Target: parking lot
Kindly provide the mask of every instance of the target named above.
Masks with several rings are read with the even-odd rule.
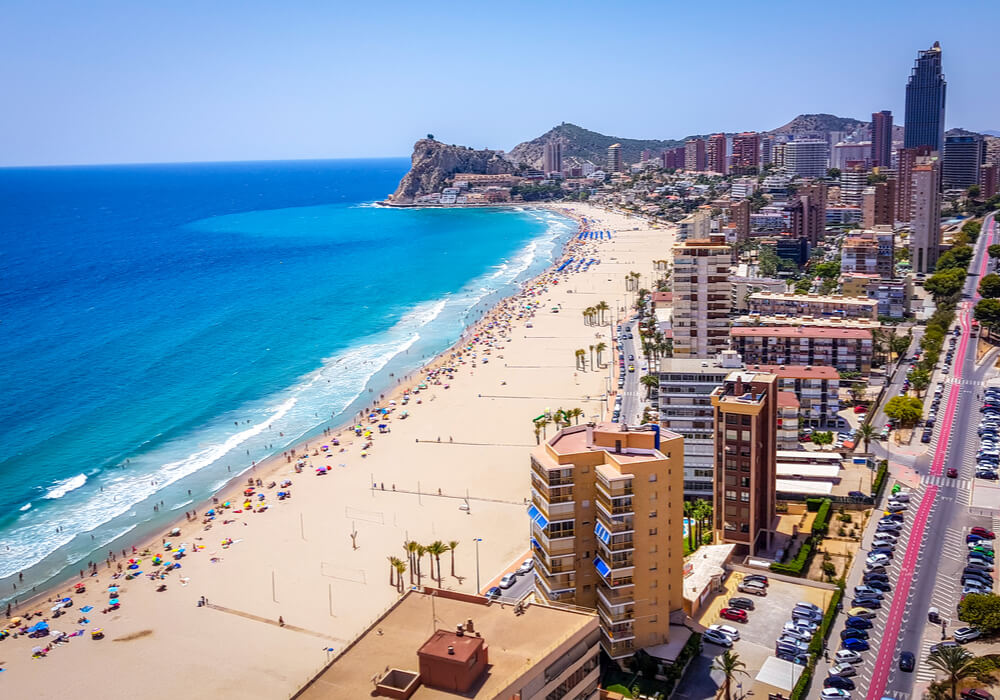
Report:
[[[834,589],[777,580],[766,572],[762,572],[769,577],[768,595],[758,596],[738,592],[737,588],[744,575],[739,570],[730,573],[725,583],[726,592],[717,594],[698,620],[705,628],[712,624],[727,624],[739,630],[741,639],[732,647],[748,665],[748,672],[754,675],[766,657],[774,654],[775,642],[781,635],[785,623],[791,619],[791,611],[797,602],[806,602],[814,604],[825,610]],[[729,621],[721,618],[718,611],[727,606],[730,597],[748,598],[754,602],[754,610],[748,611],[748,622],[742,623]],[[706,653],[714,653],[713,645],[705,643]]]

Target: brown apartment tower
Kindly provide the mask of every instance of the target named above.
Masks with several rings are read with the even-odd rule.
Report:
[[[727,161],[727,140],[725,134],[715,134],[709,137],[707,151],[707,169],[712,172],[718,173],[724,175],[728,174]]]
[[[733,149],[730,164],[730,172],[735,175],[757,175],[760,156],[760,137],[756,132],[743,132],[733,136]]]
[[[770,549],[775,516],[777,415],[778,378],[772,373],[740,370],[729,374],[722,385],[711,394],[714,416],[714,482],[713,497],[715,542],[741,544],[750,555]]]
[[[683,541],[681,523],[683,516],[683,438],[656,425],[630,429],[623,424],[605,423],[567,427],[534,449],[531,458],[531,503],[528,510],[535,577],[535,593],[546,599],[597,610],[600,616],[601,646],[610,657],[617,660],[628,657],[641,648],[669,642],[670,613],[683,608]]]

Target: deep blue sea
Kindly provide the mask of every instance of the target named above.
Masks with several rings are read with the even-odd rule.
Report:
[[[375,393],[451,344],[483,310],[550,263],[574,227],[568,219],[533,210],[389,210],[371,205],[393,190],[409,165],[406,159],[0,169],[0,602],[12,596],[10,577],[25,571],[24,585],[44,582],[110,547],[151,533],[258,460],[351,414]]]

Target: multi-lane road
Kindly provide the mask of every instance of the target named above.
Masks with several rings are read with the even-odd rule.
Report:
[[[928,609],[934,605],[948,621],[947,632],[959,626],[955,609],[961,594],[960,580],[966,552],[964,535],[974,524],[993,529],[1000,524],[1000,511],[971,506],[974,483],[974,456],[977,446],[978,389],[992,373],[990,365],[976,366],[976,338],[971,334],[972,312],[979,280],[987,265],[986,248],[998,238],[992,215],[986,218],[964,289],[965,296],[956,313],[956,325],[960,330],[951,375],[943,377],[943,394],[941,410],[927,455],[891,454],[893,472],[906,472],[914,488],[903,531],[889,573],[893,589],[879,613],[871,637],[872,648],[857,671],[855,696],[874,700],[889,697],[905,700],[915,697],[915,685],[933,680],[933,671],[926,666],[928,648],[943,637],[940,626],[928,622]],[[865,555],[878,518],[872,518],[861,549],[848,578],[848,595],[861,581]],[[918,657],[916,673],[901,672],[898,667],[899,654],[906,650]],[[831,645],[836,644],[844,622],[842,615],[831,635]],[[823,676],[815,682],[812,695],[818,698]],[[947,468],[957,468],[958,478],[945,477]],[[828,666],[821,664],[820,671],[825,674]]]
[[[616,338],[621,340],[622,346],[621,356],[624,358],[625,386],[618,390],[618,395],[622,397],[621,410],[619,422],[634,426],[640,422],[643,410],[645,390],[640,383],[640,379],[644,374],[642,367],[646,365],[646,359],[642,352],[641,340],[639,334],[638,321],[633,318],[629,318],[621,322],[622,331]],[[632,372],[627,371],[630,365],[636,369]],[[618,379],[616,374],[614,381],[616,388]]]

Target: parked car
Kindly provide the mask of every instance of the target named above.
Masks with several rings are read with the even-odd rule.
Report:
[[[841,631],[840,636],[842,640],[851,638],[860,639],[869,639],[869,633],[865,630],[850,628],[848,628]]]
[[[760,574],[750,574],[743,577],[743,582],[756,582],[764,585],[765,586],[769,586],[769,581],[768,577]]]
[[[841,648],[847,650],[855,651],[858,652],[870,650],[870,645],[867,640],[861,639],[850,638],[841,641]]]
[[[844,677],[849,677],[857,675],[857,671],[851,663],[839,663],[829,668],[828,675],[834,676],[833,675]]]
[[[821,690],[820,697],[824,700],[849,700],[851,694],[847,691],[839,688],[824,688]]]
[[[899,670],[905,672],[913,672],[915,665],[915,657],[913,653],[908,651],[903,651],[900,656],[899,661]]]
[[[742,581],[737,587],[737,591],[759,596],[767,596],[767,586],[756,581]]]
[[[524,574],[530,573],[533,569],[534,565],[533,559],[526,559],[520,566],[517,573]]]
[[[502,590],[498,587],[494,586],[489,589],[486,594],[485,597],[490,600],[494,600],[500,598],[502,594]]]
[[[834,655],[834,662],[838,664],[848,663],[849,664],[858,664],[863,661],[863,657],[858,653],[854,651],[844,649],[837,651]]]
[[[754,610],[755,605],[752,599],[740,597],[735,597],[728,600],[728,606],[732,608],[737,608],[745,610]]]
[[[714,630],[726,635],[733,641],[738,641],[740,638],[740,632],[734,627],[727,625],[714,624],[709,626],[709,630]]]
[[[965,626],[955,630],[953,635],[956,642],[965,643],[981,636],[981,631],[977,628],[969,626]]]
[[[748,618],[746,611],[736,608],[722,608],[719,613],[721,617],[725,619],[744,623],[747,622]]]
[[[511,587],[516,581],[517,577],[517,573],[512,572],[504,575],[501,579],[499,583],[500,588],[507,589]]]
[[[866,585],[860,585],[855,587],[854,592],[854,596],[859,596],[870,595],[879,599],[883,599],[883,593]]]
[[[836,688],[846,690],[855,690],[855,683],[849,678],[841,676],[828,676],[824,681],[824,688]]]
[[[865,607],[855,606],[848,610],[847,615],[853,617],[860,617],[873,618],[877,615],[873,610]]]
[[[869,629],[873,627],[872,619],[861,617],[849,617],[845,623],[845,627],[853,629]]]
[[[978,535],[984,538],[991,540],[995,539],[995,533],[983,527],[977,526],[971,528],[970,531],[971,534]]]
[[[714,644],[725,647],[732,647],[734,641],[728,636],[719,631],[710,628],[702,634],[702,640]]]
[[[972,688],[961,692],[960,697],[964,700],[993,700],[993,696],[984,690],[977,688]]]

